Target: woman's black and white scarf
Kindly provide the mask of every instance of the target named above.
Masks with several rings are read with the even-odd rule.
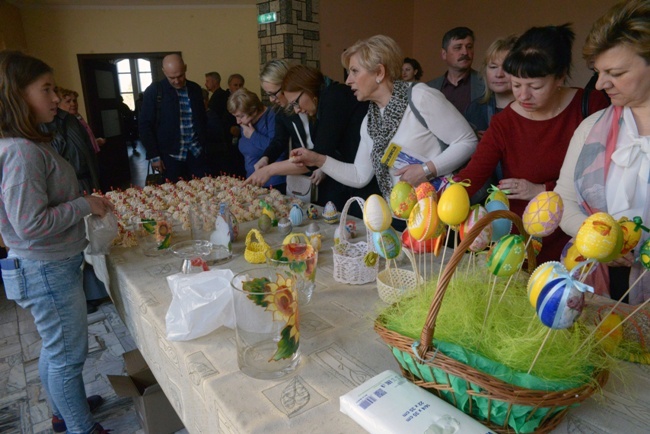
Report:
[[[410,84],[407,82],[401,81],[395,81],[391,98],[382,115],[379,106],[374,102],[369,103],[367,130],[373,142],[371,157],[374,170],[378,184],[384,197],[389,200],[392,189],[392,180],[390,175],[388,166],[382,163],[381,160],[389,144],[391,139],[395,134],[400,124],[408,104],[408,91]]]

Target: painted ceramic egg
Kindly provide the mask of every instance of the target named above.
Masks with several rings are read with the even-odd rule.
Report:
[[[279,220],[278,224],[278,228],[279,232],[283,235],[285,235],[289,234],[292,230],[293,226],[291,220],[285,217],[284,217]]]
[[[564,329],[570,327],[577,319],[581,313],[585,304],[584,297],[584,292],[580,291],[574,284],[573,279],[563,278],[557,278],[548,281],[542,288],[537,301],[536,311],[539,318],[543,324],[552,329]]]
[[[381,232],[373,232],[372,237],[373,243],[376,250],[380,256],[386,259],[394,259],[401,253],[401,243],[400,238],[396,231],[391,226],[389,228]]]
[[[642,235],[642,230],[640,226],[642,223],[637,224],[636,222],[630,220],[623,216],[618,222],[620,226],[623,233],[624,238],[623,247],[621,251],[621,256],[626,254],[636,247],[640,240]]]
[[[491,241],[497,241],[506,235],[510,233],[512,227],[512,223],[509,219],[503,218],[494,220],[491,224],[492,228],[492,234]],[[497,200],[493,200],[485,205],[485,209],[489,212],[500,210],[508,210],[508,206],[503,202]]]
[[[434,186],[429,182],[422,182],[416,189],[416,198],[419,202],[419,200],[425,197],[432,197],[437,202],[438,197]]]
[[[561,220],[564,208],[562,199],[560,195],[552,191],[545,191],[540,193],[531,200],[526,207],[522,216],[524,228],[528,234],[542,237],[550,235],[558,226]]]
[[[367,228],[375,232],[380,232],[389,228],[392,222],[392,215],[389,207],[384,198],[378,194],[370,195],[365,202],[363,212],[363,219]]]
[[[337,223],[339,219],[339,215],[336,207],[332,201],[328,201],[325,206],[323,212],[323,218],[327,224],[333,224]]]
[[[390,195],[390,207],[394,215],[399,218],[406,219],[408,218],[413,208],[417,202],[417,198],[415,190],[410,184],[404,181],[398,181],[393,188]]]
[[[464,240],[469,232],[479,220],[487,214],[487,210],[478,204],[471,207],[467,218],[464,222],[460,224],[458,230],[461,241]],[[484,250],[490,242],[492,233],[492,226],[488,224],[474,240],[469,247],[469,251],[478,252]]]
[[[501,277],[507,277],[512,275],[518,270],[525,256],[524,241],[520,235],[506,235],[495,245],[487,262],[488,269],[493,275]]]
[[[410,234],[416,241],[422,241],[431,238],[439,226],[439,220],[437,214],[437,205],[433,197],[424,197],[426,198],[420,199],[412,211],[407,222],[407,227]]]
[[[318,219],[319,215],[319,212],[315,205],[311,204],[310,204],[307,210],[307,216],[308,218],[313,220]]]
[[[305,232],[308,237],[312,237],[314,235],[321,234],[321,232],[320,228],[318,224],[314,222],[311,222],[307,227],[306,232]]]
[[[646,269],[650,269],[650,239],[647,239],[642,245],[640,249],[639,260],[641,263]]]
[[[289,219],[291,220],[291,224],[295,227],[299,226],[302,224],[303,218],[303,212],[300,206],[296,204],[294,204],[291,209],[289,215]]]
[[[258,222],[258,227],[262,233],[266,233],[270,230],[272,226],[272,222],[270,217],[266,214],[263,214],[259,217]]]
[[[334,244],[336,245],[340,243],[342,241],[349,241],[351,237],[350,233],[349,232],[346,228],[341,229],[340,225],[335,229],[334,236]]]
[[[502,190],[496,187],[492,187],[494,188],[489,189],[490,193],[485,202],[486,206],[489,202],[496,200],[503,202],[508,208],[509,210],[509,200],[506,193]]]
[[[617,244],[619,233],[615,228],[616,222],[609,214],[602,212],[598,212],[588,217],[579,229],[576,238],[575,244],[580,254],[586,258],[599,260],[603,259],[612,254]]]
[[[443,223],[452,226],[458,225],[467,219],[470,207],[470,199],[466,189],[463,185],[456,183],[448,186],[441,195],[437,206],[438,216]]]
[[[560,263],[555,261],[549,261],[551,262],[546,262],[538,266],[533,272],[528,280],[527,289],[529,300],[532,306],[536,307],[539,296],[544,286],[547,282],[560,276],[562,272],[567,273],[567,269]]]

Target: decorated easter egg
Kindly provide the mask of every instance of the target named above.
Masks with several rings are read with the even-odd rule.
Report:
[[[419,202],[419,200],[425,197],[431,197],[437,201],[437,194],[434,186],[429,182],[422,182],[416,189],[416,198]]]
[[[373,243],[376,250],[380,256],[386,259],[394,259],[401,253],[401,243],[400,238],[396,231],[391,226],[389,228],[381,232],[373,232],[372,237]]]
[[[431,238],[434,234],[439,226],[440,221],[439,221],[437,213],[437,204],[431,196],[420,199],[412,211],[407,222],[407,227],[410,234],[416,241],[422,241]]]
[[[646,269],[650,269],[650,239],[647,239],[641,246],[640,251],[639,260],[641,263]]]
[[[615,229],[616,221],[608,214],[603,212],[599,212],[587,217],[579,229],[575,239],[576,246],[581,255],[589,259],[601,260],[611,255],[615,248],[618,240],[619,232]]]
[[[611,262],[620,257],[624,245],[625,237],[622,229],[617,221],[616,224],[611,229],[616,232],[616,242],[614,247],[609,255],[604,258],[600,260],[600,262],[607,263]]]
[[[564,329],[570,327],[577,319],[581,313],[585,304],[584,299],[584,292],[576,286],[576,282],[572,279],[564,277],[559,277],[548,281],[542,288],[537,300],[536,311],[539,318],[543,324],[552,329]]]
[[[447,225],[454,226],[460,224],[467,218],[470,207],[470,200],[466,189],[463,185],[456,183],[448,186],[441,195],[439,200],[437,209],[440,220]]]
[[[567,273],[567,269],[560,263],[555,261],[549,261],[551,262],[546,262],[538,266],[531,275],[528,281],[527,288],[527,292],[530,302],[533,307],[537,307],[537,301],[544,286],[547,282],[560,276],[560,273]]]
[[[486,206],[490,202],[495,200],[503,202],[509,210],[509,200],[506,193],[502,190],[495,186],[493,186],[488,189],[489,194],[485,202]]]
[[[310,219],[314,219],[312,220],[318,219],[319,215],[319,212],[315,205],[311,204],[310,204],[307,210],[307,217]]]
[[[413,208],[417,202],[417,198],[415,190],[410,184],[404,181],[398,181],[392,189],[390,196],[390,207],[394,215],[399,218],[406,219],[408,218]]]
[[[515,273],[519,268],[524,259],[525,253],[523,237],[519,235],[507,235],[502,238],[494,247],[488,260],[487,265],[490,272],[496,276],[503,277],[508,277]]]
[[[492,230],[492,234],[491,241],[497,241],[506,235],[510,233],[512,226],[512,222],[508,219],[504,218],[500,218],[495,220],[491,222]],[[500,210],[508,210],[508,207],[505,203],[498,200],[493,200],[485,205],[485,209],[489,212]]]
[[[552,191],[545,191],[540,193],[531,200],[526,207],[522,216],[524,228],[530,235],[543,237],[551,234],[559,225],[564,209],[563,202],[560,195]]]
[[[321,232],[320,228],[318,224],[314,222],[311,222],[307,227],[306,232],[305,232],[308,237],[312,237],[314,235],[321,234]]]
[[[531,236],[531,243],[530,241],[534,253],[536,257],[541,251],[543,244],[542,238],[541,237]]]
[[[325,206],[323,212],[323,218],[327,224],[333,224],[337,223],[339,219],[339,215],[337,209],[335,205],[332,201],[328,201]]]
[[[293,226],[291,220],[285,217],[284,217],[279,220],[278,224],[278,228],[279,232],[283,235],[285,235],[289,234],[292,230]]]
[[[464,240],[469,232],[479,220],[487,214],[487,210],[479,204],[471,206],[467,219],[459,225],[458,231],[461,241]],[[470,251],[477,252],[484,250],[490,242],[492,233],[492,225],[487,225],[475,239],[471,244],[469,248]]]
[[[573,277],[581,277],[582,280],[596,269],[594,261],[586,262],[588,259],[581,255],[575,244],[575,239],[572,238],[564,247],[560,257],[560,261],[566,269],[571,271]]]
[[[640,240],[642,235],[641,223],[639,223],[632,221],[625,217],[622,217],[618,222],[621,229],[623,233],[624,242],[623,243],[623,247],[621,251],[621,256],[626,254],[636,247]]]
[[[433,252],[433,246],[434,238],[430,238],[422,241],[418,241],[413,238],[408,230],[402,232],[401,238],[403,246],[408,249],[415,253]]]
[[[270,217],[266,214],[263,214],[259,217],[258,222],[258,227],[262,233],[266,233],[270,230],[272,226],[272,222]]]
[[[289,213],[289,219],[290,219],[293,226],[296,227],[301,225],[303,220],[303,212],[301,208],[298,204],[293,204],[293,205]]]
[[[263,215],[267,215],[269,217],[271,221],[273,226],[277,225],[277,221],[276,215],[274,210],[269,203],[263,200],[260,200],[260,205],[262,209],[262,213]]]
[[[384,198],[378,194],[370,195],[365,202],[363,212],[363,219],[367,228],[375,232],[380,232],[385,230],[391,225],[392,219],[392,215],[389,207]]]

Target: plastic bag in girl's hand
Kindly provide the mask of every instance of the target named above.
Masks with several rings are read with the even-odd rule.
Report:
[[[213,269],[209,271],[192,274],[176,274],[167,276],[167,281],[173,297],[166,316],[167,339],[171,341],[185,341],[197,338],[210,333],[223,325],[233,329],[235,324],[232,302],[232,292],[230,283],[235,273],[228,269]]]
[[[89,242],[85,252],[90,255],[103,255],[108,254],[114,240],[118,234],[118,222],[116,216],[110,212],[103,217],[92,215],[86,218],[86,231]]]

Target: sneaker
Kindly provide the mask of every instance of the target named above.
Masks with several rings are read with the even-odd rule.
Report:
[[[53,415],[52,420],[52,428],[55,433],[66,433],[67,429],[65,422],[63,419]],[[93,413],[97,408],[103,404],[104,400],[100,395],[93,395],[89,397],[88,396],[87,400],[89,407],[91,413]]]
[[[108,429],[110,430],[105,429],[98,423],[96,423],[92,431],[91,430],[91,434],[109,434],[112,430]]]

